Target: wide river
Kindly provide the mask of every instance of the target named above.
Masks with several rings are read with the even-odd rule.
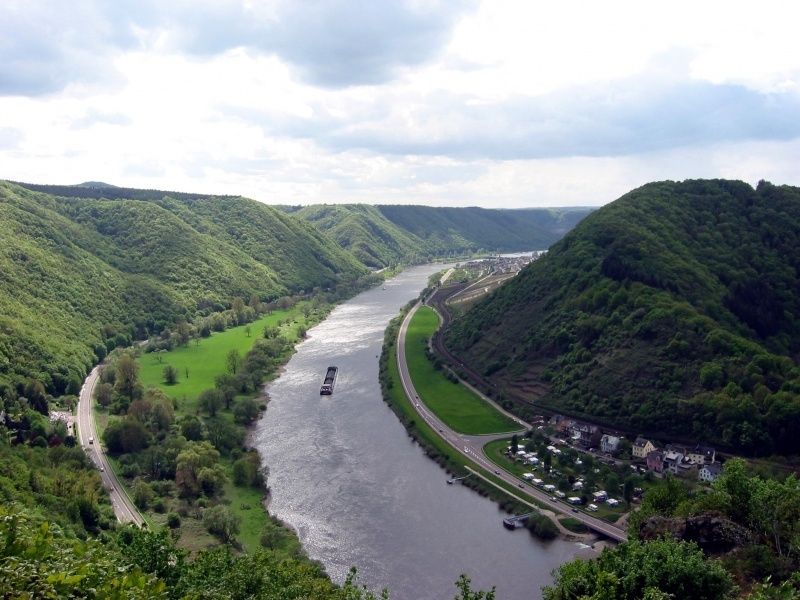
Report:
[[[266,387],[271,401],[255,432],[254,442],[268,468],[272,497],[270,511],[295,528],[308,555],[322,562],[333,580],[341,583],[352,565],[359,567],[360,581],[376,591],[388,587],[394,600],[449,600],[457,593],[453,583],[464,572],[473,580],[473,588],[496,586],[499,600],[540,598],[540,587],[551,581],[551,569],[572,558],[578,549],[575,544],[559,540],[541,543],[523,529],[511,532],[502,527],[502,514],[494,503],[459,485],[446,485],[446,473],[420,450],[382,399],[378,378],[378,363],[385,327],[401,308],[424,288],[430,275],[443,267],[430,265],[408,269],[381,287],[365,292],[336,308],[325,321],[310,330],[279,378]],[[338,366],[339,372],[333,396],[319,396],[319,388],[328,365]]]

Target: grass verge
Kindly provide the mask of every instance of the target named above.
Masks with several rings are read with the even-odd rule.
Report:
[[[498,411],[492,406],[466,387],[446,376],[436,362],[432,361],[427,352],[429,339],[439,326],[438,316],[434,310],[428,307],[421,307],[414,316],[409,325],[406,337],[406,359],[412,380],[421,400],[441,419],[452,429],[461,433],[472,434],[485,434],[515,431],[519,429],[519,425]]]

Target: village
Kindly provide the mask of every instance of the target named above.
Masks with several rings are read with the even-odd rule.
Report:
[[[524,437],[501,440],[487,446],[486,451],[494,460],[524,481],[540,488],[551,496],[551,500],[569,503],[573,512],[583,510],[597,514],[599,518],[615,524],[639,502],[649,487],[665,476],[677,476],[691,486],[711,483],[720,475],[722,466],[714,448],[702,444],[690,445],[672,443],[659,448],[654,441],[638,435],[632,442],[623,436],[605,432],[598,426],[560,415],[556,415],[547,420],[543,416],[535,420],[534,427]]]

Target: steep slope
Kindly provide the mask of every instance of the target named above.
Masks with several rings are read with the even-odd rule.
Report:
[[[659,182],[639,188],[588,217],[537,261],[454,324],[446,334],[446,344],[470,364],[488,374],[508,398],[523,405],[532,401],[551,408],[589,417],[632,430],[700,438],[754,454],[800,453],[800,370],[796,364],[800,342],[800,189],[761,183],[756,191],[742,182],[720,181]]]
[[[294,214],[308,221],[332,238],[343,248],[347,249],[357,258],[369,267],[378,268],[397,262],[405,257],[410,257],[419,251],[419,239],[398,227],[384,217],[377,207],[364,205],[313,205],[302,208]]]
[[[546,248],[561,237],[592,209],[542,209],[492,210],[480,208],[444,208],[417,206],[312,205],[307,207],[286,209],[311,222],[357,256],[365,264],[372,267],[381,267],[402,261],[422,261],[431,256],[442,256],[474,252],[481,249],[492,251],[516,251]]]
[[[56,197],[0,181],[0,385],[29,377],[42,380],[51,392],[62,393],[69,383],[79,381],[89,366],[115,344],[127,343],[132,335],[142,335],[203,311],[226,306],[233,296],[268,298],[353,280],[367,270],[330,240],[323,240],[313,227],[254,201],[239,198],[205,199],[200,198],[116,200]],[[107,190],[73,189],[100,193]]]

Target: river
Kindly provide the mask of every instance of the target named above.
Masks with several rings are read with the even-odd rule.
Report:
[[[386,326],[406,303],[416,297],[439,266],[431,265],[410,268],[380,287],[365,292],[337,307],[324,322],[311,329],[278,379],[266,386],[270,405],[255,429],[253,440],[268,468],[272,496],[270,511],[295,528],[308,555],[322,562],[333,580],[341,583],[352,565],[359,568],[360,581],[376,591],[388,587],[394,600],[449,600],[455,596],[454,581],[464,572],[473,580],[473,588],[497,586],[498,600],[540,598],[540,587],[550,582],[552,569],[575,556],[577,545],[561,540],[543,543],[535,539],[525,529],[509,532],[501,526],[502,514],[494,503],[459,485],[446,485],[446,473],[414,444],[392,411],[383,403],[378,378],[378,359]],[[329,364],[340,367],[333,396],[319,396],[319,387]]]

